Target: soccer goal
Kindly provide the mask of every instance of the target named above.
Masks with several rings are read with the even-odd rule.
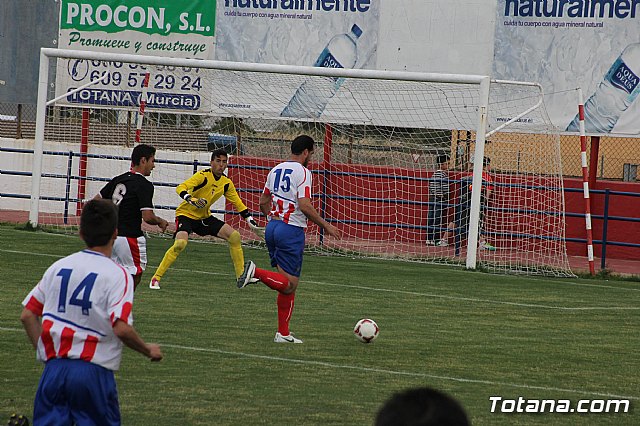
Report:
[[[491,271],[562,276],[571,275],[565,247],[563,188],[558,134],[547,116],[540,87],[531,83],[492,81],[486,76],[334,69],[210,61],[42,49],[29,221],[35,225],[62,232],[74,231],[82,203],[94,196],[109,178],[128,170],[131,148],[139,141],[157,146],[157,166],[150,178],[155,186],[156,212],[171,222],[179,201],[174,188],[197,170],[208,167],[211,149],[224,148],[230,153],[228,173],[248,207],[263,226],[267,219],[259,215],[258,200],[269,168],[288,157],[291,139],[304,132],[317,141],[310,168],[314,174],[313,203],[324,218],[341,229],[345,238],[339,241],[324,235],[314,224],[307,229],[307,251],[345,256],[386,258],[487,268]],[[212,211],[240,231],[246,243],[261,243],[224,201]],[[490,165],[483,180],[483,165],[489,157]],[[439,167],[445,172],[433,175]]]

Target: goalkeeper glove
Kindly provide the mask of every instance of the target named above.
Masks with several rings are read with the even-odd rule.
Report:
[[[207,202],[206,199],[202,198],[198,198],[192,197],[189,193],[184,196],[185,201],[190,204],[197,208],[202,208],[206,207]]]
[[[263,239],[264,239],[265,228],[261,227],[259,227],[257,223],[250,213],[249,213],[248,209],[244,210],[245,211],[240,212],[240,214],[245,220],[248,224],[251,230],[259,237]]]
[[[250,215],[246,217],[245,218],[251,229],[252,228],[257,228],[258,226],[258,225],[254,218]]]
[[[246,219],[252,232],[260,238],[263,239],[265,238],[265,228],[263,227],[259,227],[254,219],[250,216]]]

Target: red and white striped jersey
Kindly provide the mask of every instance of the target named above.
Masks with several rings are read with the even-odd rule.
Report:
[[[98,252],[83,250],[57,261],[47,270],[38,284],[23,301],[23,305],[35,314],[42,317],[42,332],[38,342],[37,355],[38,360],[45,361],[54,358],[80,359],[97,364],[111,370],[118,370],[121,361],[122,343],[113,332],[113,324],[119,319],[132,326],[133,283],[129,274],[112,260]]]
[[[312,175],[310,171],[298,162],[290,161],[286,161],[276,166],[269,172],[263,193],[271,196],[272,200],[272,208],[270,212],[270,217],[278,218],[289,224],[305,228],[307,227],[307,219],[300,209],[298,202],[299,198],[311,198]]]

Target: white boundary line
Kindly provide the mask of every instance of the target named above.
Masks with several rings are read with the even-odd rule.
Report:
[[[618,307],[614,306],[610,307],[567,307],[547,305],[532,304],[528,304],[513,302],[498,301],[494,300],[441,295],[428,293],[424,293],[393,289],[387,289],[377,288],[355,285],[350,285],[311,281],[306,281],[308,282],[321,285],[352,288],[370,291],[375,291],[396,293],[419,296],[433,298],[461,301],[507,305],[532,308],[550,309],[575,311],[582,310],[640,310],[640,306],[634,307]]]
[[[178,349],[227,355],[240,356],[248,358],[259,359],[273,361],[279,361],[298,364],[318,366],[335,369],[342,369],[402,376],[417,377],[458,382],[510,387],[525,389],[551,391],[574,393],[584,395],[605,397],[610,398],[631,399],[638,400],[640,397],[636,396],[628,396],[599,392],[592,392],[581,390],[531,385],[502,382],[446,376],[415,372],[401,371],[377,368],[364,367],[349,365],[332,363],[321,361],[315,361],[275,356],[251,354],[240,352],[217,349],[195,347],[170,344],[161,344],[161,346]]]
[[[260,360],[284,362],[296,364],[317,366],[332,369],[339,369],[382,374],[397,376],[416,377],[466,383],[517,388],[521,389],[551,391],[610,398],[628,399],[639,400],[639,396],[628,396],[599,392],[592,392],[581,390],[552,387],[483,380],[431,374],[426,373],[402,371],[378,368],[365,367],[350,365],[275,356],[254,354],[210,348],[205,348],[164,343],[160,343],[161,347],[190,351],[236,356]],[[0,327],[0,331],[23,331],[19,329]]]
[[[518,278],[529,279],[535,283],[544,284],[556,284],[569,285],[581,287],[591,287],[625,291],[640,292],[640,288],[621,287],[597,284],[569,282],[570,278],[565,281],[546,279],[543,280],[537,277],[527,277],[521,276]],[[37,253],[13,250],[0,249],[0,252],[19,254],[25,254],[33,256],[38,256],[60,258],[65,257],[61,255],[42,253]],[[444,265],[434,264],[425,264],[426,266],[453,273],[466,274],[471,272],[453,268],[449,268]],[[188,269],[172,268],[174,270],[189,272],[208,275],[216,275],[231,276],[231,274],[216,272],[192,270]],[[323,282],[304,280],[307,282],[318,284],[327,284]],[[77,236],[50,234],[52,235],[77,238]],[[194,239],[193,243],[208,244]],[[328,284],[338,286],[343,284]],[[383,291],[394,291],[392,290],[380,290]],[[384,258],[383,261],[390,261]],[[153,268],[154,265],[147,265]],[[342,286],[350,287],[347,284]]]
[[[636,292],[640,292],[640,288],[620,287],[597,284],[571,282],[569,278],[562,280],[536,277],[520,276],[520,278],[527,279],[535,283],[569,285],[581,287],[589,287],[610,289]],[[425,264],[425,265],[452,273],[467,274],[471,272],[462,269],[449,267],[441,264]],[[26,252],[0,249],[0,252],[35,255],[61,258],[64,256],[49,254]],[[212,275],[226,275],[231,276],[231,274],[227,274],[203,271],[198,271],[186,269],[176,269],[172,269]],[[46,235],[57,237],[74,238],[78,238],[78,235],[58,234],[47,233]],[[195,239],[189,243],[204,244],[208,244],[212,242],[208,241],[200,241]],[[394,262],[390,259],[378,259],[384,262]],[[4,232],[0,227],[0,235]],[[151,238],[163,238],[155,236]],[[314,282],[312,281],[304,280],[307,282]],[[324,284],[320,282],[313,283]],[[339,259],[347,259],[343,257]]]
[[[450,300],[467,302],[500,305],[504,305],[529,308],[548,309],[568,311],[631,311],[640,310],[640,306],[604,306],[582,307],[571,307],[511,302],[496,300],[443,295],[402,290],[370,287],[358,285],[340,284],[308,280],[306,282],[319,285],[371,291],[383,292]],[[189,269],[171,268],[175,271],[181,271],[207,275],[231,277],[231,274],[218,272],[198,271]],[[40,256],[62,258],[63,256],[44,253],[35,253],[11,250],[0,249],[0,252],[19,254],[25,254],[33,256]],[[640,289],[625,288],[610,286],[597,286],[618,290],[640,291]],[[155,265],[147,265],[152,269]],[[579,283],[573,283],[576,285],[582,285]],[[587,283],[586,286],[594,286]]]
[[[20,332],[24,332],[24,330],[22,329],[12,328],[4,327],[0,327],[0,331],[9,331]]]

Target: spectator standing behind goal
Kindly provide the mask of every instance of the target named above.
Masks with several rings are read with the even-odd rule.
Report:
[[[450,186],[447,170],[448,168],[449,157],[443,154],[438,156],[436,160],[438,168],[432,175],[429,184],[429,210],[427,220],[427,234],[426,245],[435,245],[441,238],[443,225],[448,209]]]
[[[105,200],[91,200],[84,206],[81,216],[79,233],[86,245],[86,249],[59,260],[49,267],[38,284],[23,301],[24,308],[20,318],[27,334],[37,353],[37,359],[46,363],[35,397],[33,419],[33,425],[120,425],[121,421],[114,371],[119,369],[123,344],[158,362],[163,356],[159,345],[145,343],[132,326],[133,284],[130,274],[110,258],[117,231],[118,212],[114,204]]]
[[[210,206],[223,196],[229,201],[254,230],[258,228],[256,223],[249,211],[239,196],[233,183],[224,173],[228,163],[228,155],[224,149],[219,149],[212,152],[210,168],[199,171],[176,187],[176,191],[183,201],[176,210],[176,231],[173,245],[166,252],[150,283],[150,289],[160,289],[160,281],[168,269],[175,261],[181,252],[186,248],[189,236],[193,232],[201,236],[215,236],[228,241],[230,253],[233,263],[237,279],[243,272],[244,259],[240,233],[224,222],[211,215]]]
[[[131,169],[127,172],[115,177],[104,186],[95,198],[111,199],[118,208],[118,237],[113,247],[112,258],[126,269],[134,278],[134,289],[136,288],[146,267],[147,260],[146,241],[141,226],[142,220],[151,225],[158,225],[164,233],[168,225],[166,220],[155,215],[152,202],[154,191],[154,185],[146,179],[155,167],[155,156],[156,150],[152,145],[140,144],[133,149],[131,157]]]
[[[410,389],[395,394],[384,404],[378,412],[375,421],[375,426],[467,426],[471,424],[462,406],[452,397],[439,391],[426,387]]]
[[[327,234],[336,238],[341,238],[340,230],[323,219],[311,203],[312,176],[307,166],[314,150],[314,140],[306,135],[300,135],[294,139],[291,145],[291,156],[289,161],[282,162],[270,170],[260,201],[260,209],[268,218],[265,234],[265,238],[272,266],[277,268],[277,272],[258,268],[253,261],[245,262],[244,270],[237,283],[240,289],[249,284],[260,281],[277,292],[278,330],[275,335],[274,343],[304,343],[301,339],[295,337],[289,331],[289,322],[293,311],[295,294],[302,268],[305,239],[305,230],[308,218],[323,229]]]
[[[456,240],[461,241],[467,239],[470,218],[472,186],[472,174],[461,179],[459,199],[456,210],[455,217],[455,221],[448,224],[448,228],[443,237],[438,243],[438,246],[449,246],[448,242],[452,235],[456,234]],[[486,209],[491,197],[493,190],[493,179],[490,173],[490,165],[491,161],[490,157],[485,157],[483,162],[482,181],[482,188],[480,200],[480,214],[478,230],[479,234],[478,237],[479,247],[484,250],[495,251],[495,247],[487,241],[482,234]]]

